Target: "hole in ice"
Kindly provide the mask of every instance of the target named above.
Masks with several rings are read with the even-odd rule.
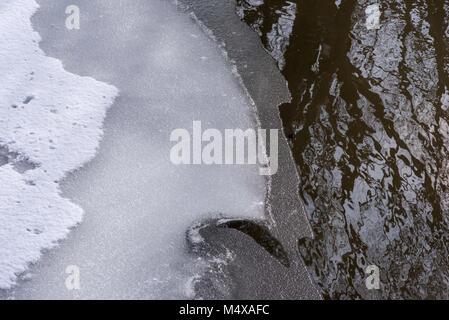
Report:
[[[30,229],[32,228],[26,228],[27,231],[37,235],[41,234],[43,231],[41,229],[37,228]]]
[[[28,104],[30,101],[34,99],[34,96],[30,95],[32,96],[27,96],[25,100],[23,102],[24,104]]]
[[[27,185],[34,186],[36,185],[34,181],[30,180],[27,180],[25,181]]]
[[[0,146],[0,166],[6,165],[7,164],[12,163],[14,170],[15,170],[21,174],[29,170],[33,170],[34,169],[38,166],[37,164],[33,163],[26,158],[19,155],[18,153],[9,151],[9,149],[5,146]]]

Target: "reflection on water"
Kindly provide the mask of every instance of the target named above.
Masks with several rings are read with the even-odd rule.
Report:
[[[287,81],[293,98],[291,103],[280,106],[281,115],[301,177],[300,190],[316,239],[300,239],[299,248],[311,274],[326,298],[449,298],[448,218],[449,214],[449,160],[448,156],[449,136],[449,64],[449,0],[381,0],[381,26],[379,30],[367,30],[365,8],[376,2],[367,0],[237,0],[237,12],[260,36],[265,47],[277,62]],[[373,263],[380,267],[381,290],[367,290],[365,286],[365,268]]]

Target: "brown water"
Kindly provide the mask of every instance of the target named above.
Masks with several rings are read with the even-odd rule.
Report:
[[[273,56],[287,81],[292,98],[291,103],[280,105],[281,119],[297,164],[301,181],[300,192],[316,239],[299,239],[299,249],[309,271],[325,298],[337,299],[358,298],[449,298],[448,237],[449,192],[448,188],[449,168],[448,150],[449,142],[448,48],[449,44],[449,0],[430,0],[412,1],[390,0],[381,2],[381,27],[377,30],[367,30],[365,8],[375,1],[355,0],[330,1],[326,0],[237,0],[237,12],[259,35],[267,51]],[[380,267],[381,290],[367,290],[365,286],[365,268],[372,263]]]

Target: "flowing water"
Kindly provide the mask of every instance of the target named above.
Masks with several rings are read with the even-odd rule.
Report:
[[[265,48],[274,59],[288,83],[292,101],[280,106],[281,117],[300,175],[300,192],[316,239],[304,238],[299,241],[299,249],[309,271],[325,298],[341,299],[356,298],[448,298],[449,275],[448,264],[449,163],[448,158],[449,134],[448,91],[449,1],[438,0],[414,1],[390,0],[379,2],[380,29],[367,28],[365,10],[376,1],[354,0],[331,1],[325,0],[237,0],[237,13],[259,36]],[[381,290],[366,290],[366,266],[373,264],[380,268]]]

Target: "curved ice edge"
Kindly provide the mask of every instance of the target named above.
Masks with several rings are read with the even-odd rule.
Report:
[[[289,253],[291,266],[299,266],[301,270],[302,260],[296,257],[298,240],[302,238],[314,238],[315,236],[307,217],[303,202],[299,196],[299,186],[300,180],[292,152],[291,150],[280,119],[279,108],[284,104],[291,102],[292,97],[287,85],[287,81],[279,72],[279,79],[275,77],[280,89],[282,98],[278,99],[277,104],[273,105],[272,109],[266,109],[263,104],[260,106],[256,105],[255,101],[261,102],[261,95],[254,91],[254,101],[245,85],[247,78],[238,73],[239,62],[232,59],[233,55],[231,47],[229,55],[226,46],[227,38],[219,34],[215,35],[207,23],[207,19],[202,22],[200,10],[200,18],[197,17],[193,5],[185,3],[181,3],[181,8],[191,16],[191,17],[203,30],[220,48],[224,57],[233,67],[234,74],[252,103],[259,125],[271,126],[274,124],[282,133],[280,141],[280,146],[284,153],[285,159],[284,164],[286,169],[275,176],[267,176],[267,190],[265,200],[265,221],[254,223],[259,223],[264,226],[268,226],[272,230],[271,232],[284,246],[284,251]],[[272,203],[277,203],[273,199],[282,199],[289,195],[293,195],[289,199],[294,201],[287,201],[284,206],[272,207]],[[275,187],[286,179],[288,184],[292,186],[285,195],[281,189]],[[288,224],[287,230],[292,232],[285,232],[286,225],[282,223],[284,221],[278,221],[274,218],[287,213],[287,219],[291,219]],[[235,4],[219,4],[219,0],[213,0],[212,5],[221,8],[229,9]],[[316,291],[319,297],[318,291],[313,285],[313,281],[309,273],[307,274],[312,290]],[[205,227],[198,231],[199,236],[208,229]],[[257,43],[257,47],[264,48],[258,37]],[[268,120],[261,112],[269,112]],[[176,3],[183,2],[183,0],[174,0]],[[247,69],[250,71],[257,71],[253,69]],[[274,68],[279,71],[277,66]]]
[[[269,224],[275,225],[275,221],[271,215],[269,203],[267,205],[268,197],[265,197],[265,221],[254,221],[247,219],[216,219],[217,227],[236,229],[246,234],[252,238],[268,252],[285,266],[289,267],[290,263],[287,255],[280,242],[275,238],[271,234],[268,227]],[[190,16],[190,17],[200,28],[219,48],[224,58],[230,66],[233,75],[237,81],[248,100],[252,108],[252,113],[256,122],[256,126],[261,128],[261,124],[256,103],[249,92],[239,72],[235,61],[230,58],[226,49],[226,45],[223,41],[219,42],[212,30],[207,27],[197,16],[189,6],[177,0],[173,0],[174,4],[181,10]],[[187,235],[195,231],[195,227],[200,228],[196,233],[196,240],[201,238],[199,231],[207,226],[207,222],[193,224],[188,230]],[[265,176],[267,182],[266,184],[267,188],[266,195],[271,194],[272,176]],[[192,244],[195,243],[195,238],[188,239]]]
[[[251,112],[254,118],[256,128],[262,128],[261,121],[259,115],[259,111],[253,98],[246,86],[242,77],[238,70],[236,62],[232,59],[230,57],[226,49],[226,43],[223,41],[219,41],[211,29],[206,26],[197,16],[192,8],[188,5],[177,0],[173,0],[173,2],[177,8],[187,14],[199,27],[210,40],[216,44],[226,62],[228,63],[233,75],[247,99],[252,109]],[[267,202],[268,201],[268,197],[272,192],[272,176],[270,175],[263,176],[266,180],[266,189],[267,187],[265,198],[265,219],[275,226],[275,221],[272,215],[271,208]],[[268,150],[265,146],[264,150]],[[261,143],[266,143],[262,141]]]

